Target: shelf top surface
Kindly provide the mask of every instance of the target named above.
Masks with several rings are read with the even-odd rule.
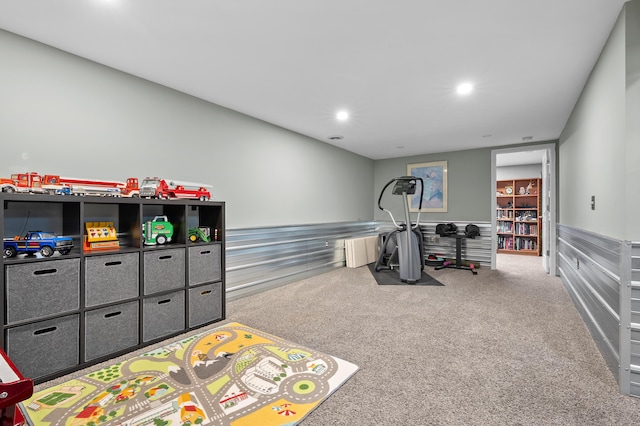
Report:
[[[18,202],[38,202],[49,203],[53,202],[60,203],[90,203],[113,204],[138,204],[161,205],[189,205],[208,206],[215,207],[224,205],[225,201],[204,201],[189,199],[153,199],[126,197],[94,196],[53,195],[43,194],[0,193],[0,199],[7,201]]]

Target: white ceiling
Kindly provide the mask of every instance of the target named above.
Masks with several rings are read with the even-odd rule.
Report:
[[[189,94],[374,159],[388,158],[521,143],[528,136],[533,141],[557,140],[625,1],[621,0],[271,0],[0,0],[0,28]],[[455,95],[455,86],[463,80],[475,83],[475,91],[468,97]],[[352,117],[346,122],[337,122],[335,112],[346,108]],[[343,135],[342,141],[327,140],[332,135]]]
[[[545,150],[527,150],[524,146],[522,151],[505,153],[500,153],[496,155],[496,166],[498,167],[517,166],[522,165],[537,164],[542,165]]]

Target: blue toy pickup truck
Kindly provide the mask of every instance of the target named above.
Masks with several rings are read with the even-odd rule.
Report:
[[[19,254],[34,254],[39,252],[44,257],[51,257],[57,250],[60,254],[65,255],[69,253],[73,247],[73,240],[69,237],[58,237],[54,232],[32,231],[28,231],[24,237],[17,236],[13,238],[7,238],[3,239],[4,245],[3,253],[8,259]]]

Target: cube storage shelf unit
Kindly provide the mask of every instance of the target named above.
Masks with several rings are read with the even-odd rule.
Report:
[[[2,193],[0,197],[4,208],[0,212],[0,228],[5,239],[22,235],[31,230],[51,231],[60,236],[72,236],[74,248],[67,254],[56,253],[49,257],[22,254],[1,260],[3,290],[0,303],[3,319],[2,346],[23,375],[39,383],[225,318],[225,257],[224,252],[225,202],[185,200],[160,200],[104,197],[81,197]],[[84,247],[85,222],[114,222],[120,247],[113,249],[88,250]],[[151,246],[143,244],[142,227],[145,222],[164,214],[174,226],[174,236],[168,244]],[[211,242],[191,242],[188,229],[208,226],[211,236]]]
[[[496,213],[497,223],[498,253],[504,253],[539,256],[541,255],[541,237],[542,224],[540,216],[541,196],[541,179],[537,178],[527,179],[501,180],[497,182],[496,196],[497,200],[497,209]]]

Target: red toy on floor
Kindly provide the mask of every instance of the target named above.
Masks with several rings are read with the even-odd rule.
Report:
[[[24,378],[9,358],[5,352],[0,349],[0,426],[21,426],[25,424],[25,419],[17,404],[27,399],[33,395],[33,380]]]

